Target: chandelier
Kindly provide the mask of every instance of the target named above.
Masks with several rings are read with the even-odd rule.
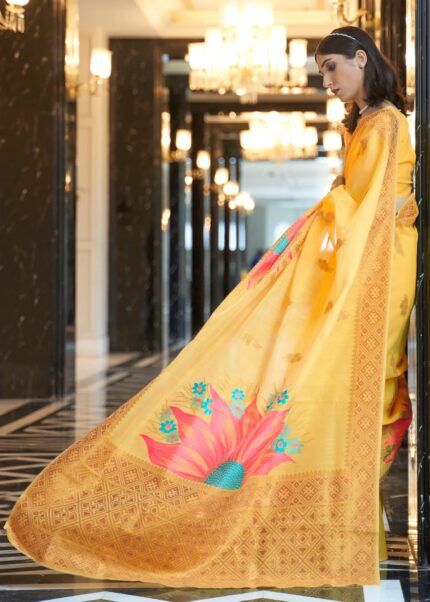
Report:
[[[249,122],[249,129],[240,132],[240,141],[243,157],[247,160],[265,160],[280,161],[292,159],[304,159],[316,157],[318,153],[318,133],[316,127],[306,126],[305,115],[300,112],[283,113],[271,112],[267,114],[259,113],[253,113]]]
[[[353,17],[350,12],[349,0],[330,0],[334,16],[339,25],[351,25],[357,22],[362,17],[366,15],[368,11],[365,9],[359,9]]]
[[[24,11],[25,12],[24,7],[28,4],[29,0],[6,0],[6,4],[5,17],[0,13],[0,30],[6,30],[16,32],[23,33],[25,29]]]
[[[291,40],[290,45],[290,57],[286,56],[287,42],[286,27],[274,25],[272,6],[264,0],[249,1],[245,0],[234,0],[225,5],[222,14],[222,26],[207,29],[204,43],[193,43],[188,46],[188,60],[190,67],[190,90],[214,91],[222,94],[229,91],[251,102],[255,101],[258,93],[294,86],[305,86],[307,82],[307,72],[304,68],[307,57],[307,41],[303,39]],[[288,73],[288,57],[291,67]]]

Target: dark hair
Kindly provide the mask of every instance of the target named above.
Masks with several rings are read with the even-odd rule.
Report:
[[[364,86],[367,102],[371,107],[387,99],[406,115],[406,105],[404,95],[400,87],[396,70],[390,61],[380,52],[372,38],[360,28],[352,26],[345,26],[334,29],[331,33],[340,33],[348,35],[328,35],[320,41],[314,55],[341,54],[350,59],[355,57],[357,50],[364,50],[367,55],[367,61],[364,73]],[[344,123],[349,132],[354,132],[359,115],[357,104],[353,102],[347,113]]]

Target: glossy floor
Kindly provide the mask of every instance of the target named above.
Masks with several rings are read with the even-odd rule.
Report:
[[[8,542],[2,530],[0,539],[0,602],[82,601],[121,601],[164,600],[174,602],[205,600],[228,602],[238,602],[248,600],[276,600],[290,602],[329,600],[344,602],[401,602],[430,601],[430,572],[417,569],[407,536],[407,451],[403,448],[384,486],[384,501],[388,534],[389,560],[381,565],[381,583],[379,587],[322,588],[281,590],[220,590],[174,589],[134,583],[102,582],[66,575],[44,568],[17,552]],[[104,418],[156,376],[169,360],[167,355],[141,358],[132,353],[98,360],[80,360],[77,365],[78,383],[76,394],[63,399],[49,400],[0,400],[0,521],[3,525],[11,508],[21,492],[51,459]]]

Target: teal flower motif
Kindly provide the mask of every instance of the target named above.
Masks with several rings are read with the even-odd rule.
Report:
[[[238,418],[241,418],[245,410],[246,409],[244,404],[240,401],[236,401],[229,404],[229,405],[232,415]]]
[[[207,389],[207,385],[203,382],[195,382],[192,388],[192,392],[197,395],[202,395],[205,393]]]
[[[212,415],[212,400],[211,398],[207,398],[202,402],[201,407],[204,410],[204,414],[208,415]]]
[[[289,398],[288,392],[289,391],[285,390],[278,394],[276,399],[278,404],[283,404],[284,406],[287,402]]]
[[[287,450],[289,454],[296,454],[301,453],[302,447],[303,447],[303,443],[297,438],[291,438],[287,440],[287,444],[286,449]]]
[[[177,430],[177,426],[173,420],[166,420],[160,424],[159,430],[163,433],[169,433]]]
[[[287,447],[287,441],[283,438],[279,438],[275,441],[275,445],[274,448],[276,452],[284,452]]]
[[[236,388],[231,392],[231,396],[233,400],[243,400],[245,397],[245,392],[241,389]]]

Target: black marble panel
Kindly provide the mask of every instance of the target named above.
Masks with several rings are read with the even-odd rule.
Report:
[[[417,319],[417,455],[418,477],[418,545],[420,566],[430,566],[430,431],[429,427],[430,421],[430,323],[429,319],[430,307],[430,218],[429,204],[430,192],[430,107],[429,100],[430,78],[430,13],[428,0],[417,0],[416,5],[416,151],[417,155],[416,178],[416,196],[419,208],[418,229],[419,233],[418,246],[418,281],[416,301]]]
[[[113,55],[110,94],[110,219],[109,316],[109,334],[112,351],[150,351],[160,349],[161,343],[161,122],[162,100],[161,48],[160,41],[147,39],[112,39],[110,44]]]
[[[185,237],[185,161],[170,161],[169,168],[169,195],[170,223],[169,232],[170,236],[169,245],[169,300],[170,304],[169,317],[169,343],[173,345],[180,341],[185,340],[186,334],[185,312],[188,294],[186,276]],[[166,81],[169,91],[170,134],[171,138],[170,152],[176,151],[176,134],[177,130],[185,127],[185,120],[187,108],[186,95],[188,80],[187,76],[167,76]]]
[[[64,74],[65,0],[39,0],[26,6],[26,30],[24,34],[0,32],[0,278],[0,397],[48,397],[65,391],[66,329],[67,313],[67,276],[69,267],[66,258],[69,222],[65,204],[64,176],[65,168],[65,124],[66,108]]]

